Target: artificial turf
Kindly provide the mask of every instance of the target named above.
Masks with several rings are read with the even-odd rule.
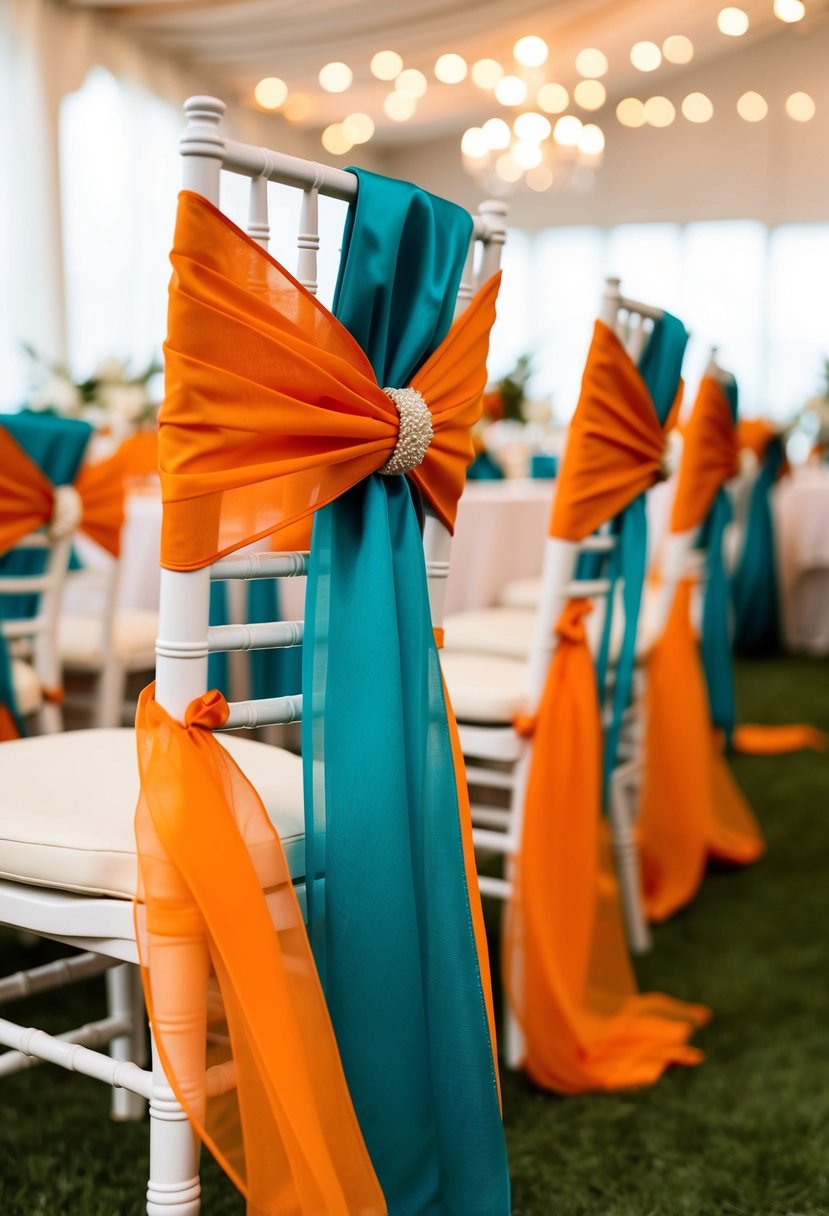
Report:
[[[829,757],[808,753],[784,758],[735,758],[734,770],[764,827],[769,848],[765,859],[742,872],[710,872],[694,906],[656,930],[654,951],[636,964],[641,984],[712,1006],[715,1020],[696,1038],[708,1055],[701,1068],[673,1070],[646,1092],[562,1099],[536,1090],[521,1076],[503,1073],[503,1096],[513,1182],[513,1216],[829,1216]],[[114,1125],[107,1120],[108,1091],[96,1082],[46,1066],[0,1081],[0,1216],[140,1216],[147,1169],[147,1125]],[[829,731],[829,661],[790,658],[737,665],[739,720],[764,722],[809,721]],[[8,1016],[57,1030],[101,1015],[102,985],[94,980],[58,996],[17,1003]],[[203,1163],[204,1216],[241,1216],[244,1204],[212,1163]],[[29,948],[10,935],[0,938],[1,974],[54,957],[61,949],[45,943]]]

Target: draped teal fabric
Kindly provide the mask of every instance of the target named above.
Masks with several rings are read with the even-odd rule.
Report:
[[[0,416],[0,425],[4,426],[54,485],[72,484],[79,471],[92,431],[88,423],[60,418],[47,414],[24,411],[18,414]],[[45,558],[41,550],[18,550],[0,556],[0,573],[6,577],[23,574],[35,574],[42,570]],[[18,714],[12,684],[9,657],[4,639],[0,634],[0,702],[9,708],[19,730],[23,733],[23,724]],[[18,619],[35,614],[37,607],[37,596],[0,596],[0,619]]]
[[[600,690],[605,688],[616,584],[620,577],[623,581],[624,628],[621,648],[615,671],[616,676],[612,699],[612,718],[605,735],[604,763],[605,790],[616,761],[622,717],[629,704],[636,658],[636,637],[647,558],[647,522],[644,495],[640,495],[614,521],[613,530],[620,541],[611,557],[609,572],[612,584],[597,663],[597,674]],[[651,397],[660,425],[664,425],[676,398],[688,335],[680,320],[666,311],[655,324],[639,362],[639,369]],[[586,566],[579,567],[579,577],[590,577],[597,569]]]
[[[725,487],[721,485],[700,532],[697,544],[706,549],[706,582],[703,605],[701,651],[712,723],[725,733],[726,746],[730,745],[736,718],[735,698],[733,680],[728,580],[723,559],[723,542],[726,529],[732,518],[731,500]],[[733,376],[723,387],[731,409],[732,420],[736,426],[738,408],[738,390]]]
[[[467,471],[467,480],[502,480],[505,476],[503,469],[486,450],[482,450],[476,457]]]
[[[250,695],[259,698],[295,694],[301,685],[301,647],[254,650],[245,655],[250,673]],[[246,623],[272,622],[281,619],[281,614],[278,581],[274,579],[256,579],[243,584],[247,606],[244,618]],[[226,652],[212,652],[208,660],[208,687],[219,689],[228,700],[233,699],[230,684],[229,657]],[[213,581],[210,590],[210,626],[227,624],[231,619],[228,604],[227,584],[222,581]]]
[[[492,1054],[463,864],[456,783],[438,656],[433,639],[418,511],[410,481],[375,474],[315,516],[307,591],[303,681],[303,739],[309,920],[316,954],[352,1098],[391,1216],[506,1216],[510,1209],[508,1173]],[[466,213],[409,185],[358,171],[359,189],[347,226],[334,311],[368,354],[381,385],[403,386],[446,334],[472,228]]]
[[[778,437],[769,442],[751,494],[742,549],[731,587],[734,616],[734,650],[739,654],[756,657],[776,653],[780,647],[780,615],[774,522],[770,499],[770,493],[777,479],[784,457],[783,445]]]

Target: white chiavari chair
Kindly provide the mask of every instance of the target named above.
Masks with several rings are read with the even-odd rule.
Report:
[[[109,1016],[56,1037],[0,1018],[0,1042],[12,1049],[0,1058],[0,1075],[46,1060],[104,1081],[114,1088],[113,1116],[137,1118],[150,1100],[150,1174],[147,1192],[148,1216],[196,1216],[200,1207],[197,1142],[166,1078],[154,1044],[151,1067],[146,1067],[145,1028],[131,900],[137,887],[133,821],[138,794],[134,731],[127,729],[98,729],[6,744],[0,750],[0,923],[67,943],[81,952],[68,960],[0,981],[0,1002],[55,988],[68,981],[107,972]],[[307,554],[244,550],[193,573],[162,570],[155,700],[180,722],[188,705],[206,691],[209,652],[297,646],[303,639],[302,620],[208,626],[211,580],[294,579],[306,574]],[[298,277],[309,290],[316,291],[318,246],[317,202],[319,194],[346,201],[354,197],[357,179],[344,171],[226,139],[219,130],[224,104],[215,98],[193,97],[185,105],[189,123],[181,142],[185,186],[218,206],[221,169],[251,179],[249,235],[268,246],[267,183],[275,182],[303,190],[298,242]],[[295,886],[302,900],[305,856],[301,759],[283,749],[227,734],[222,741],[259,794],[281,838]],[[481,207],[458,300],[459,312],[498,264],[505,235],[503,204],[493,203]],[[284,695],[232,703],[224,731],[295,722],[302,716],[300,691]],[[424,538],[435,622],[440,624],[450,538],[437,519],[427,516]]]
[[[611,585],[609,577],[582,577],[577,570],[582,554],[609,558],[617,543],[606,524],[598,533],[577,544],[552,537],[546,540],[535,608],[499,608],[447,618],[444,672],[458,719],[469,784],[473,791],[472,810],[475,842],[481,858],[500,856],[505,860],[503,877],[479,873],[481,893],[506,902],[511,894],[510,864],[520,848],[523,809],[532,745],[518,734],[513,724],[520,717],[535,712],[557,642],[554,626],[568,601],[587,597],[596,606],[587,623],[592,648],[598,651]],[[661,310],[622,297],[619,279],[608,279],[600,317],[616,333],[633,361],[637,361]],[[618,764],[611,781],[609,813],[620,884],[638,889],[638,858],[627,818],[618,812],[617,771],[627,769],[631,747],[628,733],[635,726],[632,706],[625,715]],[[611,660],[620,647],[624,620],[618,583],[612,618]],[[522,1056],[520,1034],[508,1017],[506,1041],[507,1059],[515,1065]],[[629,938],[648,933],[646,927],[627,920],[627,908],[624,904]],[[463,639],[464,617],[475,621],[475,634]],[[612,687],[612,669],[607,684]]]

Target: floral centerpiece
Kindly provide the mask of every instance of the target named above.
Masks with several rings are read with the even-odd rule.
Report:
[[[29,345],[24,346],[37,369],[36,384],[27,405],[31,411],[50,412],[62,417],[82,419],[99,431],[119,439],[140,430],[154,429],[160,402],[154,383],[162,369],[160,364],[154,361],[138,374],[131,373],[127,364],[119,358],[110,358],[100,362],[91,375],[82,381],[74,379],[65,365],[45,359]]]

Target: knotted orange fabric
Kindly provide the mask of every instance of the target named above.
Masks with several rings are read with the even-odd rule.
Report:
[[[730,773],[712,729],[703,674],[691,621],[691,583],[685,579],[677,590],[666,631],[649,656],[647,670],[645,760],[639,827],[640,858],[646,913],[654,922],[665,919],[691,900],[700,885],[709,856],[741,866],[759,859],[764,850],[763,839],[749,807]]]
[[[136,824],[143,886],[137,910],[145,989],[170,1082],[197,1130],[247,1198],[250,1215],[369,1216],[386,1208],[357,1129],[331,1025],[280,848],[255,791],[205,727],[220,725],[223,703],[192,705],[186,727],[177,726],[146,693],[139,708],[142,796]],[[276,533],[280,548],[307,544],[312,514],[387,462],[400,433],[396,407],[379,385],[366,356],[344,327],[277,263],[200,196],[184,192],[180,202],[172,260],[166,394],[159,422],[159,466],[164,506],[162,564],[169,569],[196,569],[253,540]],[[473,450],[469,430],[479,415],[498,278],[487,284],[411,382],[428,404],[435,433],[423,462],[409,474],[438,515],[450,528]],[[205,990],[211,967],[214,974],[220,1072],[205,1072]],[[184,992],[178,958],[182,951],[193,956]],[[235,1090],[222,1094],[221,1077],[235,1077]],[[279,938],[275,937],[269,909],[278,914]],[[483,935],[471,901],[476,940]]]
[[[657,994],[639,994],[629,962],[616,882],[601,819],[601,728],[595,673],[582,622],[590,604],[572,600],[557,625],[559,641],[537,715],[522,844],[508,919],[505,981],[526,1040],[525,1068],[536,1083],[567,1094],[645,1085],[654,1082],[670,1064],[697,1064],[703,1056],[687,1043],[693,1028],[707,1021],[707,1010]]]
[[[583,618],[590,606],[584,601],[572,601],[557,624],[559,639],[535,719],[518,722],[522,735],[534,734],[521,841],[505,943],[503,976],[526,1041],[525,1069],[537,1083],[567,1094],[652,1084],[671,1063],[695,1064],[703,1057],[687,1043],[693,1028],[707,1020],[707,1010],[657,994],[639,995],[631,969],[623,927],[620,900],[602,822],[602,731],[595,668],[585,637]],[[615,334],[599,320],[595,330],[556,495],[551,524],[552,536],[578,541],[618,513],[661,475],[664,435],[646,385]]]
[[[141,872],[135,922],[143,960],[151,962],[152,974],[146,987],[148,1007],[165,1069],[193,1123],[248,1201],[248,1216],[280,1216],[284,1213],[380,1216],[386,1209],[354,1115],[287,862],[261,801],[231,757],[210,732],[227,720],[227,704],[218,692],[209,693],[190,706],[184,726],[172,719],[155,703],[152,684],[141,694],[136,724],[141,794],[135,821]],[[228,1128],[243,1125],[245,1134],[228,1137]],[[207,987],[211,967],[219,988]]]
[[[382,466],[395,449],[399,417],[391,399],[378,384],[368,358],[347,330],[280,265],[201,197],[184,191],[180,197],[170,292],[170,338],[165,346],[167,387],[159,424],[159,466],[164,506],[161,564],[170,569],[198,569],[238,546],[278,531],[280,547],[307,548],[312,513]],[[480,416],[488,341],[500,279],[496,274],[484,287],[410,383],[428,403],[435,432],[422,463],[409,474],[443,523],[452,529],[467,467],[474,455],[470,428]]]

